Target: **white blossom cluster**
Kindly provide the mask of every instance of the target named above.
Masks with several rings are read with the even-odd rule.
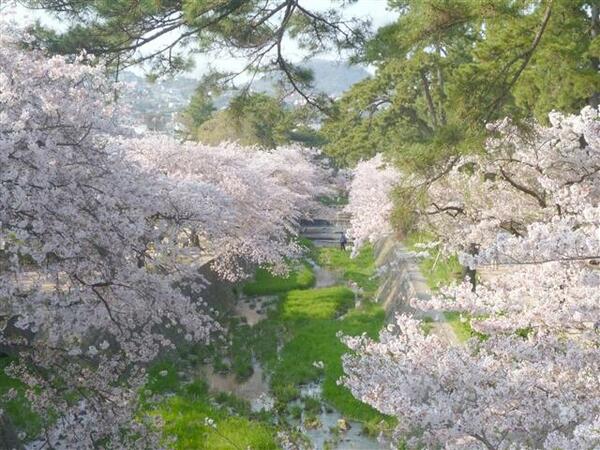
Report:
[[[462,157],[456,160],[446,176],[441,177],[428,186],[429,201],[424,209],[419,211],[424,223],[437,230],[450,249],[463,250],[473,243],[485,248],[501,234],[507,234],[519,237],[527,234],[527,226],[537,222],[545,223],[583,214],[582,208],[595,205],[600,194],[600,186],[598,182],[600,166],[600,152],[598,111],[586,106],[579,115],[564,116],[558,113],[550,114],[551,126],[545,127],[533,123],[530,130],[524,131],[507,119],[488,126],[492,136],[488,139],[485,154]]]
[[[101,67],[68,62],[64,57],[47,58],[40,52],[23,51],[8,38],[16,31],[2,28],[0,46],[0,350],[19,356],[20,364],[9,368],[10,373],[32,387],[32,405],[46,417],[60,416],[43,434],[50,448],[95,448],[107,438],[115,448],[147,447],[153,433],[137,432],[143,421],[132,421],[138,388],[144,380],[143,365],[152,360],[162,348],[173,346],[172,336],[180,335],[191,341],[206,341],[216,326],[200,293],[205,283],[197,268],[210,257],[214,268],[228,280],[244,275],[243,267],[249,263],[281,267],[283,259],[299,253],[291,237],[299,220],[314,208],[312,197],[322,191],[324,171],[312,163],[313,155],[308,151],[292,147],[266,152],[229,145],[217,149],[182,143],[158,136],[135,138],[118,124],[121,112],[113,102],[116,87],[103,76]]]
[[[379,343],[366,337],[346,338],[345,343],[357,354],[344,356],[345,385],[349,387],[355,397],[384,413],[398,418],[397,440],[407,440],[410,446],[423,445],[427,448],[493,449],[538,448],[573,450],[596,450],[600,442],[600,433],[598,429],[598,376],[600,365],[597,349],[552,335],[534,334],[527,339],[514,335],[492,336],[483,342],[472,342],[466,346],[452,346],[435,335],[425,335],[418,321],[408,316],[397,316],[397,326],[381,331]]]
[[[427,335],[413,317],[397,316],[397,325],[381,332],[379,343],[365,337],[345,339],[353,353],[344,357],[345,383],[356,397],[399,419],[397,436],[414,445],[451,448],[499,449],[533,448],[580,450],[600,448],[600,232],[599,188],[600,184],[600,124],[597,111],[587,107],[574,117],[551,113],[549,128],[537,124],[528,134],[506,120],[490,127],[494,137],[489,139],[485,154],[461,158],[445,176],[438,179],[429,187],[430,204],[420,212],[424,224],[435,227],[448,250],[459,251],[462,261],[476,271],[495,269],[493,276],[482,278],[474,287],[469,281],[446,289],[429,302],[413,301],[413,306],[461,311],[474,330],[484,335],[472,338],[466,345],[455,345],[435,335]]]
[[[191,228],[188,233],[193,235],[204,252],[218,255],[211,265],[225,278],[233,280],[244,275],[241,262],[261,265],[270,264],[275,271],[285,269],[285,258],[297,256],[301,249],[290,241],[289,236],[296,233],[301,219],[307,219],[318,207],[314,197],[328,192],[326,180],[328,173],[313,162],[316,155],[315,151],[295,146],[277,148],[271,151],[264,151],[231,143],[216,148],[190,142],[181,143],[170,138],[158,135],[151,135],[141,139],[127,141],[130,151],[129,157],[144,167],[156,169],[182,184],[194,187],[205,185],[217,190],[223,197],[223,202],[213,202],[210,207],[217,218],[210,224],[216,229],[208,230],[206,226]]]
[[[368,161],[360,161],[352,171],[353,178],[350,184],[349,195],[349,202],[345,210],[351,214],[350,224],[348,235],[353,241],[355,253],[365,242],[372,242],[392,232],[389,219],[393,208],[393,202],[390,195],[394,186],[400,182],[400,172],[391,165],[385,163],[380,153]]]

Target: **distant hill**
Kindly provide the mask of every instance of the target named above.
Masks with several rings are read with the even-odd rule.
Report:
[[[120,81],[127,83],[130,88],[125,90],[122,100],[130,106],[131,114],[136,122],[145,124],[148,129],[160,131],[172,131],[176,125],[178,113],[185,109],[198,83],[196,79],[180,76],[175,78],[150,82],[143,77],[129,71],[125,71],[120,74]],[[319,59],[314,59],[301,65],[312,70],[314,77],[314,92],[322,92],[331,97],[338,97],[355,83],[370,75],[363,67],[353,66],[343,62]],[[277,94],[277,76],[264,76],[253,83],[252,90],[256,92],[264,92],[270,94]],[[230,90],[214,100],[215,106],[219,109],[226,107],[235,92]],[[292,95],[285,100],[291,105],[301,101],[298,95]]]
[[[314,91],[325,93],[329,96],[334,97],[338,97],[355,83],[360,81],[369,76],[369,72],[362,67],[342,62],[320,59],[315,59],[302,63],[301,66],[310,69],[313,73],[313,79]],[[268,76],[255,81],[253,85],[253,90],[272,94],[276,92],[276,85],[279,78],[274,76]]]

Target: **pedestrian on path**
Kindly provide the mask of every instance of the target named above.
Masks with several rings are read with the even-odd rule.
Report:
[[[340,249],[344,251],[346,250],[346,246],[347,240],[346,236],[344,232],[341,232],[340,239]]]

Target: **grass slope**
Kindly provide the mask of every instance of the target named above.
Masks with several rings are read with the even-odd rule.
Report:
[[[272,274],[267,270],[263,269],[257,269],[254,280],[243,285],[242,289],[245,295],[267,295],[276,294],[296,289],[306,289],[315,285],[315,276],[312,270],[306,265],[303,265],[291,271],[287,277],[276,276]]]
[[[180,450],[194,449],[203,450],[226,450],[251,448],[269,450],[278,448],[275,438],[275,429],[253,414],[248,403],[225,393],[213,395],[209,393],[206,383],[200,379],[189,384],[183,384],[178,374],[178,367],[174,362],[165,361],[155,364],[149,371],[149,378],[142,395],[142,407],[141,414],[156,415],[160,416],[164,422],[163,435],[169,448]],[[155,402],[146,401],[153,395],[164,395],[163,401]],[[213,421],[213,425],[208,421]]]
[[[463,268],[455,254],[448,257],[440,255],[434,250],[431,255],[422,259],[419,263],[419,267],[430,289],[436,291],[442,286],[450,284],[453,282],[461,279],[463,272]],[[422,244],[431,242],[435,239],[432,235],[425,233],[413,233],[408,236],[404,242],[408,249],[414,251],[422,251],[417,248],[417,244]]]
[[[29,402],[25,396],[25,385],[19,381],[8,376],[5,372],[6,367],[14,361],[14,358],[6,357],[0,357],[0,408],[4,410],[15,428],[19,432],[25,433],[25,441],[36,438],[41,431],[42,425],[42,418],[31,409]],[[8,393],[11,389],[15,389],[16,395],[10,400],[3,399],[3,396]]]
[[[334,271],[340,271],[341,275],[344,280],[354,282],[362,289],[364,298],[373,299],[378,287],[378,280],[376,274],[376,270],[373,250],[373,246],[365,246],[359,254],[354,258],[350,258],[350,251],[343,251],[338,248],[320,248],[317,254],[317,262],[321,266]]]
[[[463,275],[463,268],[456,255],[445,257],[439,255],[434,251],[432,255],[425,258],[419,263],[419,267],[428,285],[432,291],[437,291],[440,286],[444,286],[460,280]],[[451,327],[460,342],[464,342],[473,337],[484,338],[485,336],[473,330],[468,320],[461,319],[461,313],[456,311],[444,311],[444,316],[445,320]],[[419,251],[416,245],[419,243],[426,243],[435,240],[432,235],[425,233],[415,233],[408,236],[404,243],[410,250]]]

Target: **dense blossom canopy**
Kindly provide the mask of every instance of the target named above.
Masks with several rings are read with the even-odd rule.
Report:
[[[359,162],[353,170],[349,193],[349,202],[345,210],[352,215],[348,235],[354,242],[354,247],[357,251],[365,242],[373,242],[391,232],[390,217],[393,207],[393,203],[390,197],[392,189],[400,180],[400,172],[390,164],[384,163],[383,156],[379,154],[369,160]]]
[[[435,228],[448,251],[458,252],[464,264],[483,273],[475,287],[470,281],[444,289],[430,301],[412,301],[414,307],[461,311],[469,324],[482,335],[464,345],[454,345],[434,335],[425,335],[418,322],[409,316],[397,316],[397,324],[382,332],[378,343],[365,337],[345,339],[354,353],[345,357],[346,384],[358,398],[399,419],[398,436],[408,436],[411,442],[451,448],[503,448],[594,449],[600,446],[598,423],[600,410],[600,272],[596,266],[600,253],[600,213],[598,190],[600,183],[600,124],[597,111],[586,107],[579,116],[550,115],[551,127],[536,126],[527,134],[506,120],[489,126],[492,133],[485,154],[459,158],[445,176],[428,185],[428,201],[420,211],[421,225]]]
[[[170,177],[196,184],[214,186],[228,199],[226,204],[213,203],[212,207],[221,217],[214,224],[218,233],[207,234],[202,228],[192,230],[204,251],[219,255],[213,262],[213,267],[226,278],[235,279],[244,275],[240,261],[256,264],[273,264],[275,269],[285,270],[284,258],[297,256],[301,249],[289,241],[289,233],[295,233],[301,219],[308,218],[319,208],[314,201],[316,195],[327,192],[325,180],[327,172],[314,163],[315,151],[294,146],[277,148],[271,151],[264,151],[231,143],[216,148],[188,142],[182,144],[168,137],[151,135],[142,139],[128,140],[129,157],[138,162],[144,167],[157,169]]]
[[[297,148],[280,148],[269,153],[230,144],[218,149],[180,143],[160,136],[136,137],[118,124],[119,110],[112,100],[117,87],[104,78],[101,69],[56,57],[48,59],[38,52],[24,52],[5,38],[0,45],[0,294],[2,300],[0,349],[19,358],[8,370],[33,387],[31,398],[37,410],[58,412],[61,416],[45,434],[50,447],[89,448],[107,437],[128,449],[144,443],[152,434],[134,432],[142,423],[129,421],[135,407],[136,389],[144,381],[144,367],[161,349],[172,346],[176,335],[191,341],[205,342],[216,327],[200,291],[206,283],[197,270],[208,260],[228,280],[241,277],[249,263],[281,268],[284,258],[298,255],[299,249],[291,238],[301,217],[315,208],[312,199],[320,190],[326,173],[313,164],[313,153]],[[133,433],[121,433],[126,421]]]

